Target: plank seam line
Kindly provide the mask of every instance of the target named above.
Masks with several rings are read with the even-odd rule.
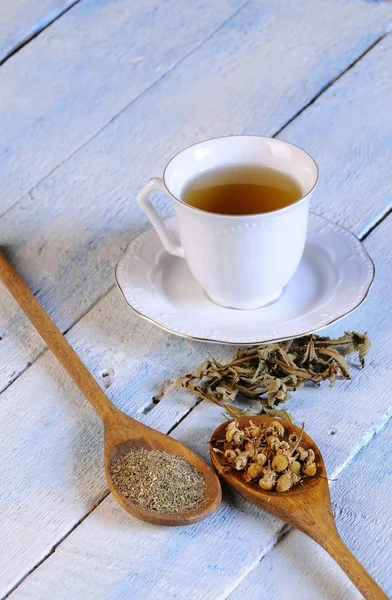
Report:
[[[65,163],[71,159],[83,148],[98,136],[111,124],[137,101],[141,99],[156,85],[160,82],[185,61],[189,57],[200,48],[221,29],[233,19],[249,4],[254,0],[246,0],[239,8],[226,19],[219,24],[214,30],[199,42],[163,73],[139,93],[118,112],[114,115],[103,125],[88,139],[82,143],[73,151],[63,159],[37,182],[33,186],[30,190],[17,200],[0,215],[0,219],[11,210],[27,195],[31,194],[33,190],[40,186],[43,181],[49,177],[59,168]]]
[[[74,0],[73,3],[51,19],[50,17],[47,21],[43,20],[42,24],[40,25],[29,34],[26,34],[19,42],[14,45],[11,49],[0,61],[0,67],[25,46],[31,41],[37,37],[46,29],[82,0]]]
[[[258,562],[254,564],[254,567],[245,574],[238,583],[237,586],[226,595],[224,600],[229,600],[230,596],[245,580],[252,571],[259,566],[263,559],[283,540],[292,532],[300,531],[293,527],[283,524],[281,528],[275,537],[276,541],[275,543],[270,545],[267,551],[262,556]],[[333,474],[333,477],[339,478],[352,463],[360,453],[366,449],[373,441],[388,425],[391,420],[392,422],[392,417],[388,415],[388,417],[379,429],[375,428],[372,436],[368,439],[366,443],[359,447],[356,453],[352,455],[351,459],[346,462],[339,471]],[[333,503],[333,513],[336,514],[336,509]],[[335,484],[332,481],[331,487]]]
[[[305,111],[311,106],[332,86],[342,77],[348,72],[364,57],[380,43],[383,39],[389,35],[389,30],[387,32],[378,37],[376,40],[359,55],[344,69],[340,73],[325,84],[321,88],[319,92],[306,104],[291,117],[273,136],[274,138],[278,135],[296,119]]]
[[[169,429],[166,435],[170,435],[172,431],[182,423],[189,415],[203,400],[203,398],[197,398],[193,405],[189,408],[190,409],[174,423]]]
[[[392,212],[392,208],[389,208],[380,218],[373,223],[366,232],[362,235],[360,239],[362,241],[366,240],[369,235],[389,216]]]

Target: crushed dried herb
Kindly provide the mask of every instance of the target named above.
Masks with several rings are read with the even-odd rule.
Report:
[[[155,511],[163,513],[182,513],[197,506],[203,496],[205,488],[205,481],[201,474],[183,458],[175,454],[168,453],[163,451],[140,449],[123,455],[113,462],[110,469],[112,479],[119,492],[146,510]]]
[[[208,400],[225,408],[229,415],[235,417],[265,414],[291,420],[290,413],[277,407],[290,397],[290,393],[309,383],[318,385],[326,379],[332,387],[336,379],[350,379],[350,368],[345,356],[357,353],[361,366],[364,367],[366,355],[370,347],[370,341],[366,333],[347,332],[337,339],[312,335],[292,340],[238,350],[235,360],[226,364],[220,364],[214,357],[206,361],[199,368],[174,382],[171,387],[184,387],[199,398]],[[245,410],[238,407],[234,403],[242,400],[255,402],[255,406]]]
[[[316,456],[314,451],[310,446],[306,449],[300,446],[303,430],[300,435],[288,432],[281,421],[273,421],[270,426],[262,425],[257,425],[251,421],[247,427],[241,428],[237,420],[230,422],[226,429],[225,440],[215,440],[213,450],[223,456],[229,467],[242,472],[245,482],[255,482],[262,490],[284,492],[309,477],[313,477],[317,471]]]

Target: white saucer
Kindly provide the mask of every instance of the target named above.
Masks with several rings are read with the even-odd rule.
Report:
[[[149,229],[130,242],[116,268],[116,281],[127,303],[141,316],[172,333],[197,340],[235,344],[257,344],[302,336],[327,326],[355,309],[366,297],[374,277],[374,265],[365,248],[355,235],[346,229],[320,216],[311,213],[305,250],[300,266],[278,300],[267,306],[254,310],[238,310],[220,307],[212,302],[192,276],[185,261],[166,253],[154,229]],[[173,216],[165,222],[171,231],[176,231],[176,220]]]

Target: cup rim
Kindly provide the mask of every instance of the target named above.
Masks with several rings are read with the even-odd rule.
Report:
[[[238,134],[230,135],[218,136],[199,141],[189,145],[178,152],[169,160],[164,169],[162,179],[166,192],[178,203],[190,210],[217,218],[242,219],[252,217],[265,217],[289,211],[295,206],[305,201],[307,197],[311,194],[317,185],[319,180],[319,169],[317,163],[310,154],[301,147],[290,142],[272,137],[249,134]],[[308,157],[314,165],[316,170],[316,175],[315,182],[307,193],[294,202],[284,207],[266,212],[237,215],[233,215],[221,213],[216,213],[197,208],[188,204],[179,198],[173,195],[166,183],[166,172],[173,160],[182,153],[196,146],[209,142],[227,138],[251,138],[263,140],[271,140],[282,143],[288,146],[298,149]]]

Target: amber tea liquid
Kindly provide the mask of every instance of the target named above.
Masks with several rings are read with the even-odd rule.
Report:
[[[283,208],[299,200],[303,195],[301,188],[297,182],[289,176],[276,170],[257,166],[245,166],[241,167],[227,167],[198,175],[189,183],[182,194],[182,200],[189,205],[201,210],[218,214],[235,215],[246,215],[270,212]]]

